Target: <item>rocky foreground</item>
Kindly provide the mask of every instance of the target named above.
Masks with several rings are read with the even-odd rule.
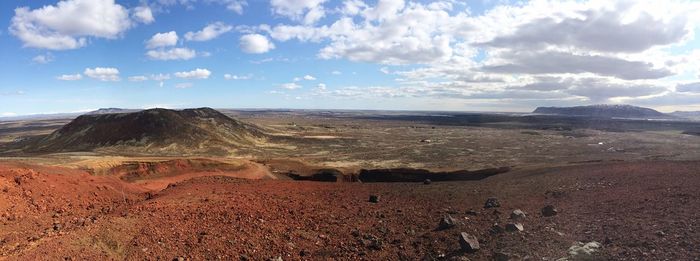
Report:
[[[266,260],[349,259],[387,260],[690,260],[699,258],[700,233],[696,222],[700,217],[700,162],[646,162],[642,163],[621,163],[516,171],[476,181],[401,183],[330,183],[306,181],[250,180],[213,176],[196,178],[174,184],[161,191],[149,191],[109,176],[92,176],[75,170],[0,163],[0,258],[29,260],[48,259],[108,259],[189,260],[213,259],[236,260]]]

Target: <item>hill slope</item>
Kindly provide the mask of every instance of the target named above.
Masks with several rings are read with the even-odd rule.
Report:
[[[113,150],[120,152],[169,153],[177,154],[204,153],[223,154],[242,146],[252,145],[258,140],[265,139],[266,135],[257,127],[240,122],[210,108],[200,108],[183,110],[153,109],[130,113],[108,114],[82,115],[60,129],[45,137],[34,141],[24,149],[29,152],[61,152],[74,151]]]
[[[560,107],[539,107],[534,110],[533,113],[562,115],[573,116],[602,117],[603,118],[672,118],[672,116],[647,108],[628,105],[590,105],[588,106]]]

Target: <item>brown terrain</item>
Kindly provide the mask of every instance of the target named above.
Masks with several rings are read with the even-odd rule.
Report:
[[[482,116],[462,122],[445,122],[445,116],[412,116],[358,112],[349,113],[224,111],[238,121],[206,108],[186,111],[159,110],[164,117],[148,119],[169,127],[135,128],[128,135],[115,132],[100,139],[103,117],[134,118],[122,124],[130,124],[153,111],[92,116],[70,120],[45,120],[26,122],[0,122],[2,157],[0,161],[0,259],[19,260],[210,260],[326,260],[699,260],[700,233],[694,222],[700,218],[700,184],[699,137],[682,133],[697,127],[688,123],[589,122],[494,116]],[[462,233],[473,240],[471,245],[460,242]]]

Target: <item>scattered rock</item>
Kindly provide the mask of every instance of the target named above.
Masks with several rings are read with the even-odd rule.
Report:
[[[184,261],[187,259],[183,258],[185,257],[179,256],[172,259],[174,261]]]
[[[490,233],[495,234],[503,233],[504,231],[503,227],[501,227],[498,223],[494,223],[494,224],[489,230]]]
[[[465,232],[461,232],[459,236],[459,241],[462,251],[471,253],[474,252],[478,251],[480,249],[478,239],[474,236],[470,235]]]
[[[544,217],[549,217],[554,216],[558,214],[558,210],[552,205],[548,205],[544,207],[541,212]]]
[[[505,227],[506,231],[513,232],[519,232],[524,230],[523,225],[520,223],[507,223]]]
[[[480,213],[479,212],[469,209],[471,210],[466,211],[466,213],[467,215],[476,216]]]
[[[369,202],[374,203],[378,203],[379,201],[379,196],[377,195],[370,195],[369,198]]]
[[[282,257],[280,256],[276,257],[266,259],[269,261],[283,261]]]
[[[57,231],[61,230],[62,226],[59,222],[54,222],[53,226],[53,230],[56,231]]]
[[[432,183],[433,182],[429,179],[425,179],[423,182],[423,184],[428,185]]]
[[[489,198],[488,198],[484,205],[484,208],[493,208],[500,207],[500,204],[497,198],[493,197]]]
[[[664,237],[666,235],[664,231],[658,231],[654,234],[659,237]]]
[[[526,218],[526,213],[522,211],[519,209],[515,209],[510,215],[510,219],[517,220],[522,220]]]
[[[599,260],[595,258],[595,253],[599,251],[602,246],[600,243],[594,241],[586,243],[578,242],[569,248],[568,251],[569,258],[566,260]]]
[[[455,226],[457,221],[449,215],[447,215],[441,219],[439,223],[438,229],[441,230],[443,230],[451,228]]]

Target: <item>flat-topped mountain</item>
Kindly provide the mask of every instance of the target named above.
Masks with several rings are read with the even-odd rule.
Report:
[[[242,146],[248,146],[266,138],[266,134],[255,126],[238,121],[210,108],[180,110],[152,109],[128,113],[104,114],[90,114],[80,116],[58,130],[47,136],[34,141],[26,147],[24,151],[35,152],[50,152],[89,151],[105,149],[121,152],[154,153],[175,153],[179,154],[198,153],[225,153]]]
[[[629,105],[590,105],[588,106],[560,107],[539,107],[534,110],[533,113],[544,114],[553,114],[558,115],[577,116],[596,117],[603,118],[642,118],[646,119],[651,118],[672,118],[674,117],[649,108],[640,107]]]

